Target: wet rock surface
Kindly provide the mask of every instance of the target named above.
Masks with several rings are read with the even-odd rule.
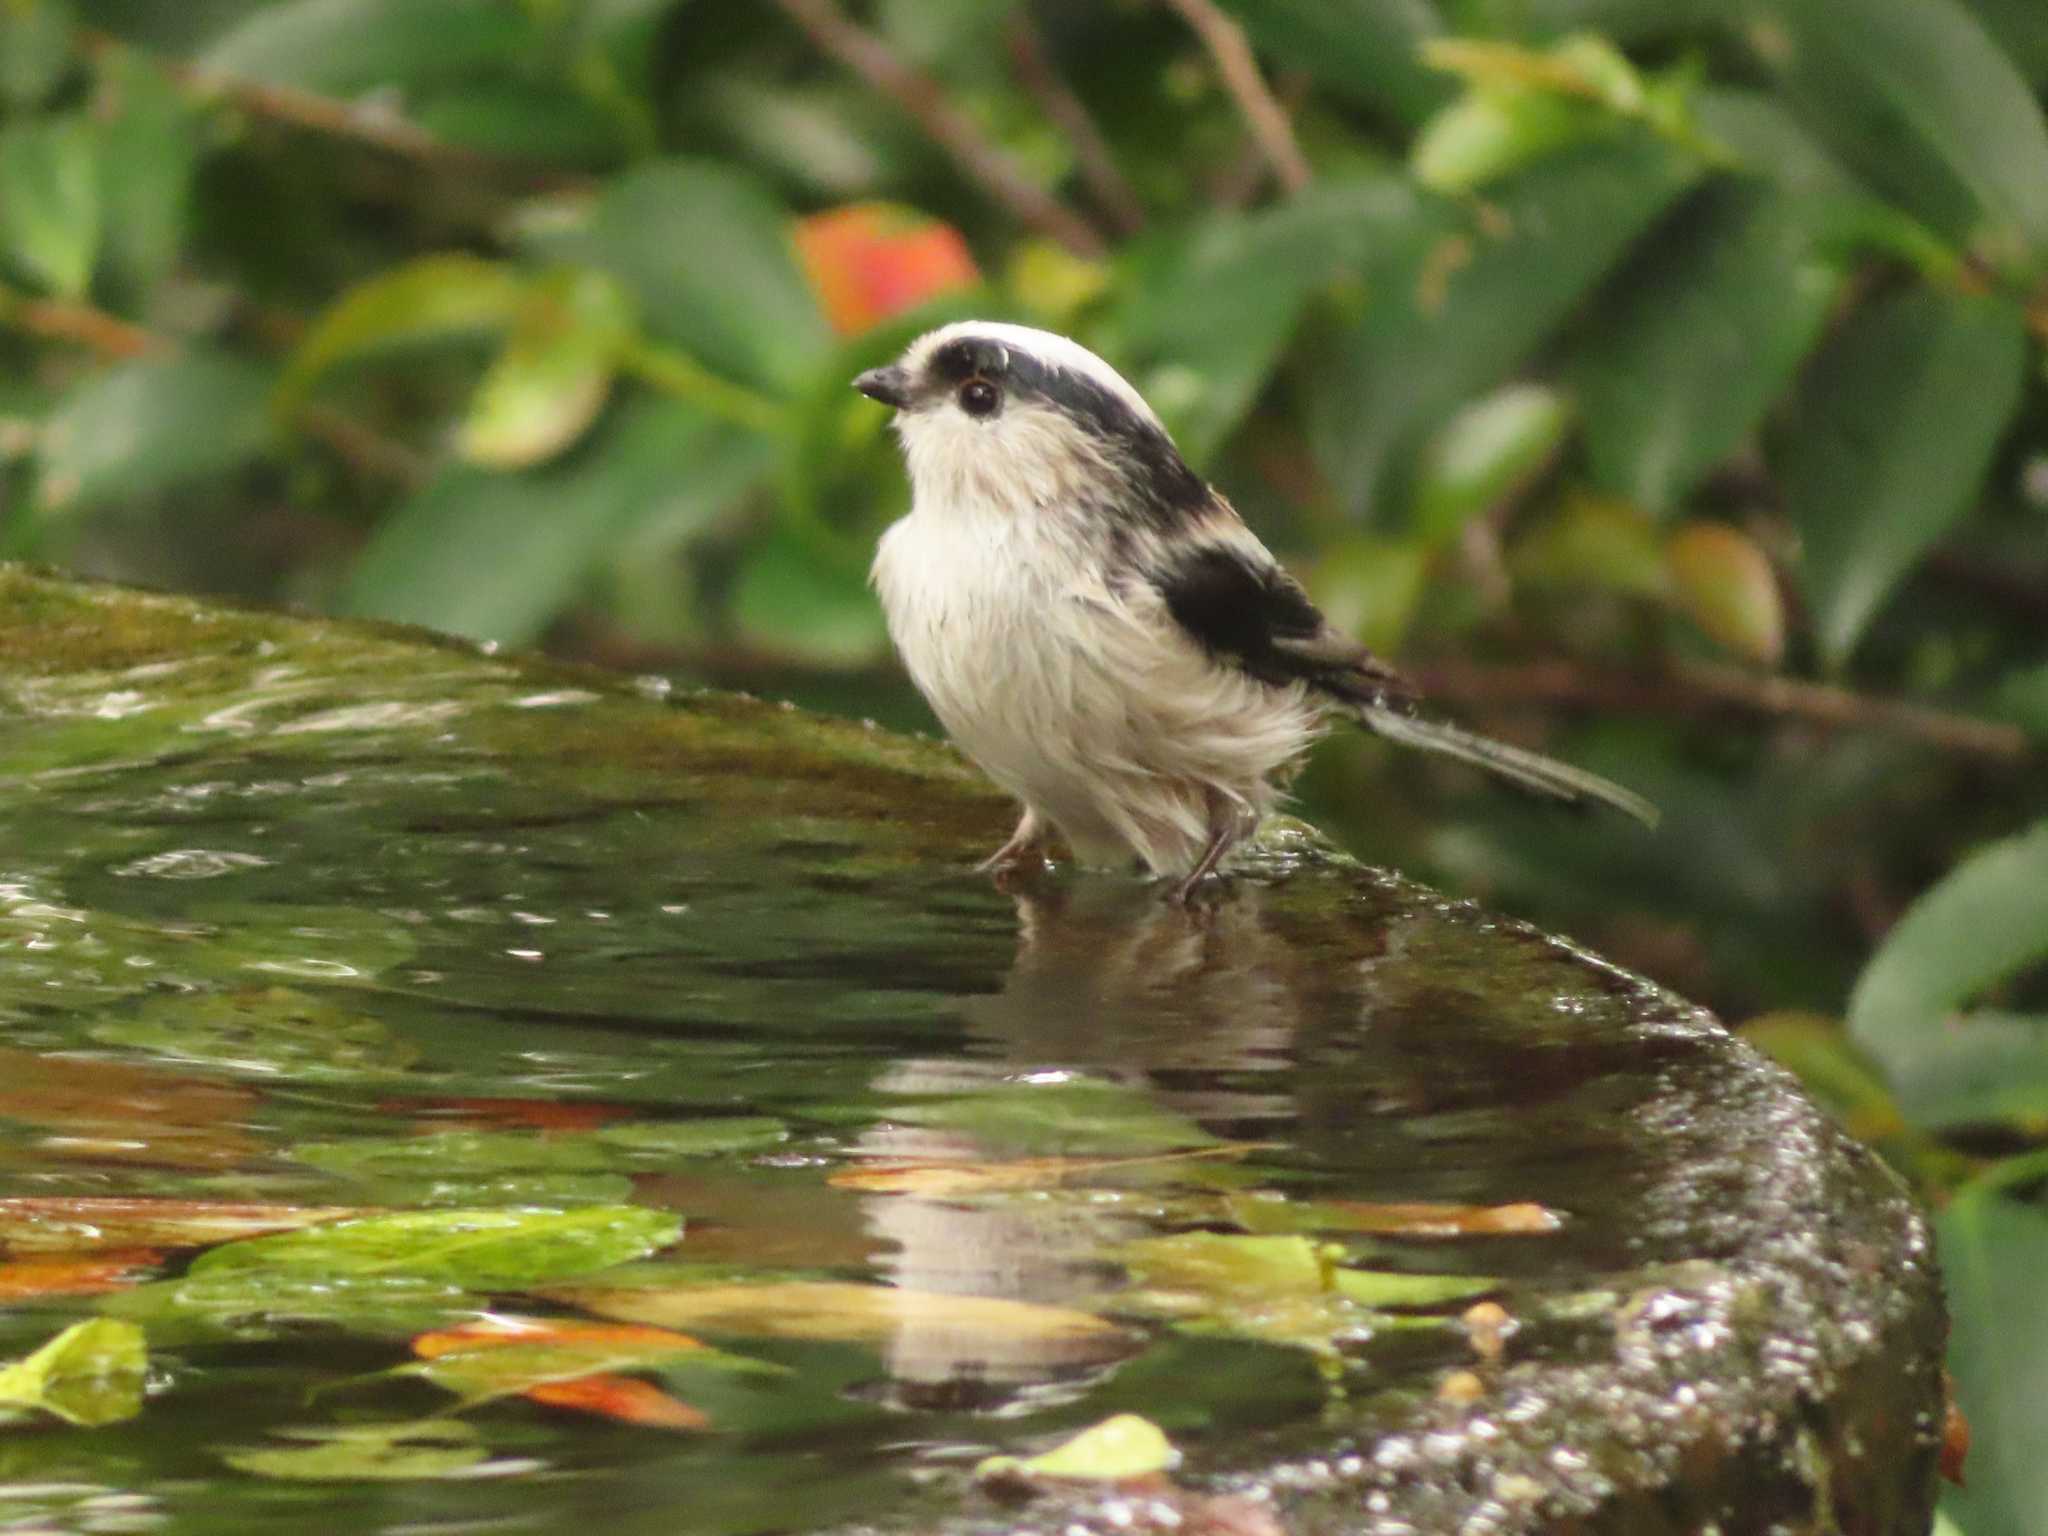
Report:
[[[941,747],[751,701],[474,651],[414,633],[247,613],[0,570],[0,1056],[15,1064],[6,1195],[180,1198],[219,1190],[310,1205],[573,1204],[578,1191],[683,1217],[661,1293],[719,1347],[772,1356],[788,1384],[705,1400],[718,1434],[684,1442],[493,1407],[477,1427],[533,1466],[399,1497],[357,1482],[280,1490],[224,1469],[211,1438],[305,1415],[305,1390],[385,1365],[407,1328],[328,1318],[248,1346],[157,1329],[170,1386],[131,1426],[46,1436],[7,1470],[203,1531],[319,1514],[324,1529],[551,1528],[602,1516],[614,1533],[791,1529],[1462,1533],[1922,1533],[1931,1519],[1945,1325],[1926,1227],[1895,1177],[1707,1014],[1561,941],[1339,858],[1285,827],[1193,914],[1134,880],[1053,876],[1000,894],[966,871],[1006,830],[1006,806]],[[587,1162],[404,1182],[372,1150],[341,1180],[332,1151],[375,1117],[530,1101],[637,1113],[659,1124],[767,1123],[781,1140],[702,1162]],[[1154,1419],[1184,1454],[1168,1481],[1001,1489],[971,1476],[981,1455],[1038,1450],[1112,1411]],[[657,1322],[641,1267],[515,1298]],[[1228,1281],[1147,1271],[1196,1234],[1274,1243]],[[976,1301],[819,1321],[852,1287]],[[73,1068],[117,1089],[148,1133],[66,1084],[30,1089]],[[1427,1212],[1534,1211],[1500,1231],[1431,1224]]]

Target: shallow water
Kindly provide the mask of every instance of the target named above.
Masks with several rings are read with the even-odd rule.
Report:
[[[1742,1301],[1741,1251],[1765,1199],[1790,1199],[1769,1167],[1727,1167],[1726,1130],[1697,1106],[1743,1100],[1764,1142],[1837,1154],[1779,1078],[1751,1062],[1731,1089],[1725,1036],[1683,1004],[1552,942],[1395,880],[1342,867],[1284,832],[1246,875],[1191,914],[1134,880],[1056,878],[1005,895],[965,870],[1003,832],[1003,808],[934,749],[780,712],[420,645],[412,638],[17,585],[44,642],[0,649],[0,1195],[402,1210],[636,1208],[681,1216],[682,1238],[619,1268],[491,1288],[263,1289],[217,1305],[186,1271],[211,1244],[159,1244],[107,1295],[32,1297],[0,1313],[0,1355],[19,1356],[79,1317],[134,1317],[150,1337],[150,1396],[137,1417],[91,1430],[40,1419],[0,1438],[0,1531],[558,1531],[600,1517],[610,1534],[759,1532],[979,1510],[966,1472],[993,1451],[1030,1452],[1114,1412],[1140,1412],[1168,1431],[1197,1481],[1428,1414],[1447,1377],[1496,1367],[1459,1314],[1483,1293],[1513,1318],[1516,1359],[1563,1377],[1611,1367],[1618,1307],[1671,1272]],[[669,1362],[629,1372],[704,1415],[704,1429],[649,1428],[508,1396],[469,1407],[401,1367],[413,1337],[485,1311],[565,1317],[601,1303],[645,1323],[669,1316],[634,1296],[821,1282],[1034,1305],[996,1318],[912,1303],[882,1325],[834,1322],[818,1289],[685,1329],[773,1373]],[[274,1432],[454,1416],[472,1427],[483,1454],[441,1479],[295,1481],[234,1468],[223,1452],[288,1444]],[[1147,1272],[1133,1243],[1194,1232],[1306,1236],[1349,1272],[1475,1276],[1380,1307],[1264,1266],[1231,1283]],[[1365,1231],[1327,1202],[1540,1206],[1557,1228],[1461,1235]],[[859,1181],[902,1169],[980,1170],[981,1186],[902,1194]],[[1588,1500],[1648,1474],[1619,1454],[1574,1473]],[[10,1253],[69,1250],[47,1220],[13,1227]]]

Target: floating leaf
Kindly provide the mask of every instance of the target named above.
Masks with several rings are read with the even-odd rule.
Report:
[[[2026,356],[2022,317],[2011,303],[1911,289],[1880,297],[1857,313],[1810,371],[1776,457],[1785,504],[1804,541],[1804,577],[1823,654],[1836,667],[1845,662],[1890,591],[1972,504],[2002,433],[2019,401]]]
[[[308,1275],[336,1278],[399,1275],[476,1289],[515,1288],[593,1271],[638,1258],[677,1239],[682,1222],[670,1214],[629,1205],[571,1210],[459,1210],[392,1213],[228,1244],[200,1256],[189,1273],[208,1278],[247,1273],[286,1278]]]
[[[221,1450],[221,1459],[234,1469],[258,1476],[295,1481],[408,1481],[467,1475],[489,1455],[474,1427],[457,1420],[419,1419],[393,1423],[275,1428],[276,1437],[311,1442],[297,1447],[250,1446]]]
[[[854,335],[945,294],[970,289],[980,284],[980,274],[963,238],[954,227],[911,208],[885,203],[862,203],[811,214],[796,223],[794,238],[804,268],[833,329],[840,335]]]
[[[147,1359],[143,1330],[129,1322],[103,1318],[73,1324],[25,1358],[0,1367],[0,1407],[40,1410],[77,1425],[95,1427],[132,1418],[141,1411]]]
[[[870,1342],[884,1341],[909,1328],[957,1330],[968,1347],[977,1336],[993,1342],[1056,1341],[1098,1349],[1105,1357],[1122,1351],[1128,1337],[1115,1325],[1084,1312],[1000,1298],[927,1292],[887,1286],[824,1282],[782,1282],[757,1285],[689,1285],[666,1289],[654,1287],[552,1286],[539,1293],[608,1317],[669,1327],[743,1336]]]
[[[461,1322],[482,1310],[483,1301],[457,1285],[409,1274],[334,1274],[247,1268],[157,1282],[107,1296],[98,1305],[103,1312],[144,1324],[160,1337],[251,1340],[270,1339],[314,1324],[341,1328],[358,1335],[400,1338]]]
[[[1126,1243],[1110,1255],[1129,1270],[1135,1283],[1155,1289],[1189,1289],[1213,1295],[1245,1292],[1262,1298],[1325,1293],[1334,1287],[1333,1271],[1344,1250],[1333,1244],[1318,1244],[1303,1236],[1240,1236],[1202,1232],[1193,1232]]]
[[[1546,1235],[1563,1229],[1564,1217],[1537,1202],[1517,1202],[1492,1206],[1425,1203],[1380,1203],[1345,1201],[1298,1201],[1243,1195],[1229,1200],[1231,1218],[1256,1233],[1317,1232],[1353,1232],[1422,1239],[1507,1235]]]
[[[295,1082],[348,1081],[399,1073],[417,1057],[417,1048],[392,1036],[385,1022],[290,987],[263,987],[226,992],[184,991],[146,998],[130,1013],[113,1015],[93,1025],[90,1036],[98,1042],[148,1053],[163,1061]]]
[[[1126,1413],[1103,1420],[1040,1455],[1021,1459],[1010,1456],[987,1457],[973,1470],[977,1478],[1020,1476],[1084,1480],[1122,1480],[1166,1472],[1179,1465],[1180,1454],[1157,1426],[1139,1415]]]
[[[738,1153],[775,1146],[788,1138],[782,1121],[764,1117],[723,1117],[700,1120],[615,1125],[583,1133],[459,1130],[420,1136],[369,1138],[303,1144],[292,1151],[295,1159],[326,1170],[366,1177],[473,1177],[513,1171],[592,1172],[658,1167],[677,1159]]]
[[[644,1415],[633,1421],[682,1428],[704,1428],[704,1416],[643,1383],[625,1382],[613,1373],[658,1368],[684,1361],[693,1367],[780,1375],[784,1368],[711,1349],[688,1335],[661,1328],[567,1320],[522,1318],[494,1314],[456,1329],[420,1335],[411,1344],[422,1362],[393,1373],[421,1377],[462,1398],[464,1407],[515,1394],[552,1405],[585,1409],[625,1417]]]
[[[536,278],[523,295],[504,348],[481,381],[458,437],[458,450],[468,462],[493,469],[517,469],[548,460],[578,439],[601,411],[634,330],[630,303],[621,286],[607,275],[589,270],[562,269]]]
[[[134,1287],[148,1271],[160,1264],[163,1256],[153,1249],[135,1248],[96,1253],[91,1257],[72,1257],[15,1259],[0,1264],[0,1304],[48,1297],[104,1294]]]
[[[126,1197],[47,1196],[0,1198],[0,1244],[11,1252],[198,1247],[361,1216],[359,1209]]]
[[[1681,610],[1711,638],[1747,660],[1774,667],[1783,656],[1785,617],[1776,575],[1765,552],[1744,532],[1726,524],[1694,520],[1674,531],[1665,546],[1671,596]]]
[[[710,1416],[646,1382],[629,1377],[598,1374],[571,1380],[545,1383],[525,1389],[524,1396],[535,1403],[611,1419],[640,1427],[690,1431],[711,1428]]]
[[[1369,1308],[1432,1308],[1472,1299],[1499,1287],[1500,1281],[1491,1278],[1456,1275],[1402,1273],[1338,1267],[1334,1272],[1334,1290],[1347,1300]]]
[[[1247,1143],[1136,1157],[1038,1157],[989,1162],[912,1162],[888,1160],[834,1173],[827,1181],[831,1186],[868,1192],[940,1197],[1013,1190],[1046,1189],[1095,1180],[1104,1173],[1153,1172],[1195,1159],[1240,1158],[1252,1149]]]
[[[1193,1121],[1165,1108],[1143,1090],[1078,1077],[1054,1082],[1006,1082],[956,1097],[905,1101],[888,1105],[887,1118],[921,1126],[967,1132],[992,1155],[1135,1155],[1216,1145],[1217,1139]]]

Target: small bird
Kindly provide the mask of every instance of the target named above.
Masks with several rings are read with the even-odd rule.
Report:
[[[1571,805],[1602,803],[1654,826],[1657,812],[1645,799],[1587,771],[1416,714],[1414,695],[1394,670],[1332,626],[1223,497],[1189,468],[1157,416],[1133,387],[1092,351],[1054,332],[969,320],[921,336],[896,363],[859,374],[853,387],[893,409],[913,491],[913,508],[883,535],[871,572],[895,647],[953,741],[1023,808],[1014,834],[981,868],[1005,873],[1042,860],[1056,832],[1083,864],[1140,862],[1157,877],[1175,879],[1182,904],[1280,798],[1288,776],[1332,717],[1346,718],[1385,738],[1476,765],[1534,794]]]

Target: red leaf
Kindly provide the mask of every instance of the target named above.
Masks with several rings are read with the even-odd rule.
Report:
[[[963,238],[950,226],[908,208],[886,203],[862,203],[820,213],[799,221],[795,233],[797,250],[832,327],[841,335],[856,334],[945,293],[976,286],[981,277]]]
[[[569,1381],[550,1383],[528,1389],[524,1395],[535,1403],[599,1415],[633,1425],[698,1431],[711,1425],[705,1413],[680,1401],[648,1383],[629,1377],[600,1374]]]

